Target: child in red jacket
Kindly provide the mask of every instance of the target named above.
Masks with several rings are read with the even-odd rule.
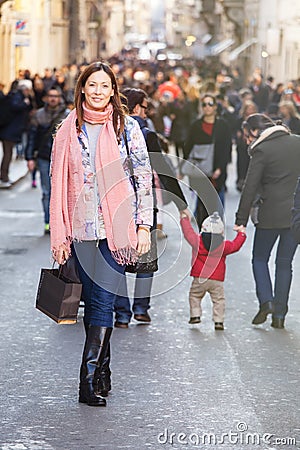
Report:
[[[241,226],[237,229],[238,233],[233,241],[224,240],[224,225],[217,211],[203,221],[200,234],[195,232],[190,222],[190,218],[183,211],[180,215],[180,221],[184,236],[192,247],[192,264],[191,275],[193,279],[189,294],[190,312],[190,317],[189,324],[201,323],[201,301],[207,292],[210,294],[213,305],[213,320],[215,324],[215,330],[224,330],[224,325],[225,299],[224,293],[225,263],[226,256],[239,250],[246,240],[245,227]]]

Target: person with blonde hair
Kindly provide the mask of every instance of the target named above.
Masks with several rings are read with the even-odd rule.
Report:
[[[286,126],[290,129],[291,133],[300,135],[300,117],[295,106],[293,102],[289,100],[282,100],[279,104],[279,110],[282,121]]]

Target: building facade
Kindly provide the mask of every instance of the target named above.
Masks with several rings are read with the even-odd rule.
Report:
[[[19,69],[25,69],[30,68],[32,73],[41,72],[48,66],[55,67],[61,66],[68,60],[69,34],[69,20],[67,2],[59,0],[51,0],[46,1],[36,0],[29,1],[23,0],[10,1],[2,2],[1,10],[0,33],[0,57],[3,62],[0,67],[0,80],[8,87],[9,83],[16,77]]]
[[[234,12],[236,16],[235,22],[241,24],[236,29],[235,34],[240,44],[226,52],[222,57],[225,64],[230,65],[234,65],[242,68],[246,76],[251,75],[256,68],[260,68],[265,78],[272,76],[278,82],[285,82],[298,79],[300,74],[300,3],[292,0],[244,0],[238,1],[222,0],[223,7],[231,9],[231,19]]]

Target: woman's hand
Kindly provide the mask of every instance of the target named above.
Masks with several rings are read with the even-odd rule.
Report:
[[[150,229],[142,228],[139,227],[138,229],[137,236],[138,241],[137,250],[138,254],[141,255],[147,253],[150,249],[151,244],[151,240]]]
[[[221,170],[222,169],[218,168],[213,172],[212,177],[212,179],[216,179],[220,177],[219,176],[221,175]]]
[[[62,264],[63,264],[67,261],[69,257],[69,253],[68,249],[65,244],[61,244],[58,249],[54,253],[53,251],[53,256],[56,262],[61,265]]]

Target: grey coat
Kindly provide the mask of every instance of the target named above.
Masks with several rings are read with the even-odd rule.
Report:
[[[273,126],[263,131],[259,138],[250,145],[249,152],[251,157],[244,188],[241,195],[240,201],[236,215],[236,224],[246,226],[248,221],[250,210],[255,197],[259,194],[262,202],[259,208],[257,227],[266,229],[283,228],[290,228],[291,220],[291,212],[293,204],[293,197],[298,178],[300,171],[300,136],[290,134],[284,126]]]

